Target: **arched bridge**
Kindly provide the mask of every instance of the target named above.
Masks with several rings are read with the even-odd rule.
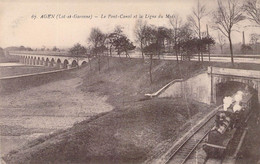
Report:
[[[216,103],[217,101],[217,90],[218,90],[217,86],[224,83],[230,82],[234,82],[243,84],[248,86],[252,88],[256,91],[258,96],[258,101],[260,98],[260,70],[250,70],[236,69],[226,68],[212,67],[208,67],[208,73],[211,77],[211,99],[212,103]]]
[[[70,68],[74,67],[81,66],[85,65],[89,61],[88,58],[82,57],[77,57],[61,56],[49,55],[41,54],[37,54],[22,52],[9,52],[9,56],[10,55],[18,56],[20,62],[25,64],[28,65],[40,65],[44,66],[55,67],[63,69]]]

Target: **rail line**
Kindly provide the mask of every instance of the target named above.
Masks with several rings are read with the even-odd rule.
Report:
[[[220,106],[208,115],[200,122],[196,125],[181,138],[170,150],[168,154],[169,154],[167,159],[165,159],[163,163],[172,164],[182,164],[186,162],[192,153],[196,148],[201,141],[206,137],[208,133],[212,128],[214,124],[215,118],[216,117],[214,117],[217,112],[222,106],[223,105]]]

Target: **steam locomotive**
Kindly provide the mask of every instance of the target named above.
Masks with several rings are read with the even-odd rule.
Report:
[[[227,99],[231,100],[229,104],[225,104],[225,100],[223,105],[222,109],[218,111],[215,117],[215,124],[208,134],[206,139],[206,143],[202,146],[207,155],[207,158],[215,158],[219,159],[223,158],[224,154],[226,154],[227,149],[230,142],[234,137],[235,132],[239,129],[244,128],[246,127],[246,123],[253,109],[252,108],[252,104],[254,101],[254,95],[248,91],[244,91],[244,92],[239,91],[231,97],[227,98]]]

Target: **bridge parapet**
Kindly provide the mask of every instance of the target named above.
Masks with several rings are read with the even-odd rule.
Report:
[[[212,67],[208,67],[208,74],[224,75],[227,76],[236,76],[249,78],[260,79],[260,71],[254,70],[235,69],[229,68]]]
[[[24,52],[19,52],[11,51],[10,50],[9,55],[17,56],[20,57],[20,62],[29,65],[39,65],[52,67],[65,68],[69,68],[73,67],[82,66],[89,62],[90,59],[89,58],[80,56],[80,57],[63,56],[43,54],[39,54],[31,52],[30,53]]]

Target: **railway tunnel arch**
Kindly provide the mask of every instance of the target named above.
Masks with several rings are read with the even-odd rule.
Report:
[[[237,92],[238,90],[243,91],[248,90],[255,95],[256,100],[259,100],[258,95],[258,90],[256,86],[254,84],[250,83],[246,83],[238,81],[224,81],[226,82],[221,82],[216,84],[216,104],[219,105],[223,103],[223,98],[227,96],[231,96]]]

